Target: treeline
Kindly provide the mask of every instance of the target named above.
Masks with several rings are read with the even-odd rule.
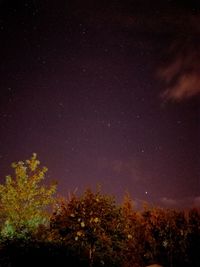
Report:
[[[4,267],[23,266],[51,266],[98,267],[102,266],[113,267],[142,267],[154,263],[158,263],[167,267],[199,267],[200,239],[200,212],[196,209],[192,209],[186,212],[176,210],[145,206],[140,212],[134,208],[134,203],[127,194],[122,204],[117,204],[112,196],[106,195],[99,190],[95,192],[88,189],[80,196],[73,194],[63,199],[54,197],[56,186],[52,185],[47,187],[42,183],[47,169],[40,167],[35,153],[30,160],[13,164],[15,177],[8,176],[4,185],[0,185],[0,213],[1,217],[0,252],[0,266]],[[52,210],[47,213],[47,205],[52,205]]]

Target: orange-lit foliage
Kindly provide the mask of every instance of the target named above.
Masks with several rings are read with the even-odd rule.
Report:
[[[122,204],[122,212],[124,220],[124,231],[126,238],[124,241],[123,248],[123,254],[125,255],[124,260],[124,266],[128,267],[135,266],[142,266],[142,259],[144,252],[143,247],[144,249],[144,229],[142,228],[140,212],[134,210],[134,203],[131,198],[129,194],[125,195],[124,200]]]
[[[124,222],[120,208],[116,206],[115,202],[113,198],[102,194],[100,192],[94,193],[90,190],[88,190],[80,197],[74,196],[67,202],[62,202],[58,204],[51,219],[51,230],[54,237],[56,237],[66,244],[70,244],[78,250],[84,250],[84,251],[88,257],[91,267],[94,262],[100,262],[107,265],[109,261],[113,261],[117,258],[119,264],[122,259],[122,244],[125,237],[124,234]]]
[[[182,255],[186,256],[186,244],[188,231],[186,218],[184,212],[169,209],[155,208],[147,208],[142,213],[144,229],[145,229],[145,241],[146,245],[145,250],[145,257],[147,261],[154,261],[162,263],[169,265],[174,261],[179,262],[179,260],[183,261],[184,259],[179,257]],[[184,261],[187,261],[186,257]]]

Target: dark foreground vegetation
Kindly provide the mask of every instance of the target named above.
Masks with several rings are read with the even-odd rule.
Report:
[[[200,212],[196,209],[192,209],[186,212],[182,211],[144,206],[142,210],[138,211],[134,209],[134,204],[129,196],[125,196],[123,204],[116,204],[113,197],[102,194],[100,190],[95,191],[87,190],[80,196],[71,195],[66,199],[53,197],[56,190],[56,185],[45,186],[42,181],[47,170],[46,168],[39,168],[39,162],[34,154],[30,160],[13,164],[15,177],[7,176],[4,185],[0,185],[0,221],[1,225],[0,240],[0,266],[5,267],[22,266],[49,266],[98,267],[102,266],[113,267],[142,267],[155,262],[167,267],[199,267],[200,239]],[[47,205],[53,205],[52,211],[47,212]]]

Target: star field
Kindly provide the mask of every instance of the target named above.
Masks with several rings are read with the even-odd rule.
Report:
[[[10,162],[28,158],[33,152],[37,153],[40,161],[49,168],[47,180],[58,180],[59,193],[65,194],[78,188],[81,193],[87,186],[94,188],[101,183],[103,191],[113,194],[120,200],[127,190],[136,201],[144,200],[164,205],[174,202],[177,206],[192,205],[199,198],[200,192],[199,97],[199,49],[194,53],[194,47],[198,47],[200,27],[199,6],[196,0],[184,5],[181,1],[152,2],[148,4],[143,1],[112,1],[108,3],[103,1],[57,1],[15,1],[0,1],[0,53],[1,57],[0,68],[0,139],[1,181],[10,171]]]

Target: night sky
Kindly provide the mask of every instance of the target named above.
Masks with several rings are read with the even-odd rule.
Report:
[[[116,1],[60,0],[56,1],[46,0],[18,1],[0,0],[0,176],[3,183],[5,175],[12,173],[10,166],[11,162],[28,159],[35,151],[43,166],[47,166],[49,170],[46,181],[58,180],[58,193],[63,194],[76,190],[81,194],[86,187],[96,188],[97,183],[101,185],[103,192],[115,195],[120,201],[127,190],[138,205],[143,200],[169,207],[180,207],[195,205],[200,205],[200,48],[200,6],[199,1],[127,0]]]

